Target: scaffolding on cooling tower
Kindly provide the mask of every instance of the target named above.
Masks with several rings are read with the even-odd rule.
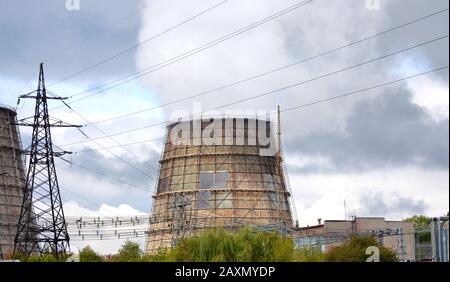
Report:
[[[156,186],[150,220],[153,224],[148,228],[147,252],[154,252],[161,248],[171,247],[181,238],[195,234],[204,229],[219,227],[236,230],[245,226],[261,226],[282,225],[286,228],[292,227],[292,219],[289,187],[286,182],[287,178],[283,171],[281,152],[277,150],[265,155],[262,150],[270,150],[275,141],[272,135],[271,124],[268,120],[244,118],[217,118],[198,121],[202,133],[212,126],[212,132],[209,136],[215,140],[215,145],[205,145],[201,135],[195,134],[195,120],[182,121],[169,124],[164,149],[161,155],[158,180]],[[188,128],[188,143],[180,145],[171,141],[171,137],[180,135],[178,129]],[[271,142],[266,146],[260,145],[263,137]],[[257,134],[261,131],[265,133],[264,137]],[[257,143],[250,143],[253,137]]]
[[[22,146],[18,127],[13,124],[17,122],[16,113],[14,109],[0,104],[0,248],[4,255],[8,255],[12,254],[14,246],[14,238],[17,230],[17,226],[23,195],[23,191],[25,184],[25,163],[22,151]]]

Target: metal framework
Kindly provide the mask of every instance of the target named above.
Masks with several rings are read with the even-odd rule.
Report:
[[[191,236],[205,229],[219,227],[234,230],[247,226],[278,226],[277,229],[284,230],[292,226],[292,218],[290,193],[282,163],[281,153],[277,148],[269,155],[262,153],[269,145],[261,145],[261,137],[256,133],[262,130],[273,146],[276,142],[272,134],[271,121],[253,118],[211,118],[197,123],[203,136],[196,133],[196,120],[180,121],[168,125],[166,140],[160,163],[158,183],[156,185],[147,240],[147,252],[154,253],[159,249],[173,246],[182,236]],[[209,135],[217,142],[205,144],[205,135]],[[183,144],[174,142],[173,137],[178,135],[181,140],[188,141]],[[182,206],[175,204],[180,202],[181,196]]]
[[[172,234],[171,245],[174,246],[182,239],[184,238],[186,230],[188,226],[190,218],[190,214],[186,213],[186,208],[191,205],[189,199],[185,197],[183,193],[178,193],[174,195],[174,199],[172,205],[169,206],[172,210],[172,224],[170,225]]]
[[[30,155],[25,188],[17,231],[15,239],[14,253],[18,252],[28,256],[33,253],[51,253],[57,257],[64,255],[69,249],[69,237],[65,220],[56,171],[54,162],[54,158],[69,152],[54,152],[53,149],[50,127],[78,127],[49,118],[47,100],[51,99],[60,100],[66,99],[61,97],[48,97],[45,84],[43,65],[41,62],[38,86],[35,96],[34,92],[18,97],[36,99],[34,118],[32,122],[29,122],[25,119],[20,121],[16,124],[24,126],[29,126],[33,128],[32,139],[29,153]]]

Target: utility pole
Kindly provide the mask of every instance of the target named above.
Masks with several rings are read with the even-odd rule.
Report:
[[[33,127],[30,151],[25,153],[30,155],[26,181],[16,237],[14,243],[14,252],[29,256],[33,253],[51,253],[57,258],[61,258],[69,249],[69,236],[67,230],[54,161],[54,157],[58,157],[71,152],[63,151],[54,153],[50,127],[82,127],[64,123],[64,122],[49,117],[47,100],[65,100],[61,97],[47,96],[45,85],[43,63],[41,63],[37,90],[27,94],[19,96],[19,100],[23,98],[35,99],[35,111],[32,122],[25,119],[18,121],[16,125]]]

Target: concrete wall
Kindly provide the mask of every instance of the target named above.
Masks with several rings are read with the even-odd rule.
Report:
[[[4,255],[12,253],[14,245],[14,240],[17,229],[17,225],[20,214],[23,195],[23,188],[25,185],[25,179],[23,162],[21,150],[20,137],[17,127],[10,124],[16,122],[16,114],[13,109],[0,107],[0,246]]]
[[[260,140],[266,138],[274,143],[273,133],[267,120],[262,120],[235,118],[220,118],[193,124],[199,120],[179,122],[169,125],[164,150],[161,157],[159,178],[155,191],[147,247],[149,253],[155,252],[159,248],[169,247],[174,233],[175,226],[179,226],[180,220],[175,219],[180,213],[173,208],[175,199],[181,194],[186,202],[183,221],[187,230],[183,231],[186,236],[204,229],[229,226],[237,228],[252,225],[270,225],[282,222],[288,227],[292,227],[290,195],[280,159],[274,154],[267,154],[267,148],[274,145],[264,145]],[[215,140],[205,140],[204,134],[210,137]],[[201,132],[196,132],[196,128],[200,128]]]

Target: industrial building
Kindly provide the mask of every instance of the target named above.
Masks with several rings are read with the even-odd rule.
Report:
[[[23,191],[25,184],[24,161],[19,131],[15,123],[17,123],[15,110],[6,106],[0,105],[0,247],[3,254],[11,254],[14,247],[14,240],[17,230],[17,225],[20,214],[23,195]]]
[[[355,236],[375,236],[382,245],[395,251],[401,261],[415,261],[415,234],[414,223],[402,221],[389,221],[382,217],[355,217],[351,220],[326,220],[322,223],[320,219],[317,225],[299,228],[294,228],[289,234],[293,238],[296,248],[304,248],[302,247],[315,248],[321,252],[326,252],[332,248],[341,244]]]
[[[255,118],[228,118],[194,119],[174,122],[168,125],[164,148],[160,161],[160,171],[154,195],[147,241],[147,252],[152,253],[161,248],[169,247],[182,237],[192,235],[202,230],[215,227],[222,227],[233,230],[246,226],[276,226],[289,229],[293,222],[290,190],[282,161],[279,138],[274,137],[273,122]]]

